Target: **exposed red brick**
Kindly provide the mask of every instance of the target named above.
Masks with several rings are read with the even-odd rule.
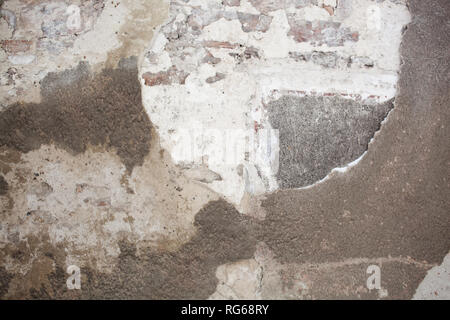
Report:
[[[145,85],[150,86],[165,85],[169,85],[173,83],[176,83],[184,85],[185,83],[185,79],[187,78],[188,74],[183,71],[178,70],[175,66],[173,66],[166,71],[162,71],[155,73],[147,72],[142,75],[142,77],[145,81]]]
[[[262,14],[261,15],[253,14],[242,13],[238,12],[238,18],[242,26],[242,30],[245,32],[251,32],[255,31],[266,32],[269,28],[272,21],[273,17]]]
[[[331,47],[338,46],[343,46],[345,41],[353,41],[355,42],[359,40],[359,36],[358,32],[351,31],[349,27],[341,27],[341,23],[328,21],[318,21],[314,23],[309,21],[298,20],[293,16],[289,14],[288,19],[290,28],[288,35],[293,37],[296,42],[309,42],[314,45],[319,45],[326,44]]]
[[[311,22],[308,22],[303,25],[293,26],[291,26],[290,32],[289,30],[288,35],[293,36],[294,40],[298,42],[304,42],[308,41],[312,38],[312,34],[313,34]]]
[[[0,42],[1,46],[6,52],[16,54],[14,53],[21,52],[25,52],[29,50],[32,43],[32,41],[28,40],[1,40]]]

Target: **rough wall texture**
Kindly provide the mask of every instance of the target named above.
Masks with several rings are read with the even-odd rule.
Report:
[[[450,250],[449,159],[449,52],[448,1],[360,1],[342,0],[268,1],[264,0],[210,1],[40,1],[10,0],[2,3],[0,25],[0,295],[2,299],[100,298],[291,299],[358,298],[362,299],[421,298],[448,296],[448,278],[435,276],[439,265]],[[366,286],[368,265],[381,266],[381,290],[369,290]],[[66,285],[68,265],[81,267],[81,290],[69,290]],[[221,151],[224,133],[236,133],[250,148],[239,148],[232,135]],[[238,151],[226,161],[230,145]]]

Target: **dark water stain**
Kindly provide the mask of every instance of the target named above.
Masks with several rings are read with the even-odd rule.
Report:
[[[92,74],[87,63],[81,62],[76,69],[55,73],[49,73],[42,81],[41,86],[42,102],[38,104],[34,103],[22,104],[18,103],[11,106],[0,114],[0,147],[5,146],[24,153],[37,149],[44,144],[54,144],[59,147],[76,154],[84,152],[90,146],[102,146],[114,150],[121,159],[130,173],[135,165],[141,165],[145,156],[149,153],[150,147],[152,125],[142,105],[140,85],[137,74],[136,58],[130,58],[121,60],[117,69],[105,69],[97,74]]]

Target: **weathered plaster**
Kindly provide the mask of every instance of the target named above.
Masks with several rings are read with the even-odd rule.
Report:
[[[449,249],[448,158],[448,57],[448,3],[443,0],[432,6],[422,1],[408,1],[411,18],[404,1],[290,1],[173,1],[168,12],[164,1],[105,3],[105,7],[85,12],[89,27],[76,36],[66,32],[59,14],[67,2],[38,3],[10,0],[1,12],[2,48],[0,66],[2,71],[2,108],[0,115],[0,297],[4,299],[80,298],[225,299],[314,299],[327,298],[376,299],[428,297],[434,288],[445,297],[445,277],[421,283],[428,270],[433,278]],[[239,148],[240,156],[222,163],[214,153],[224,129],[269,145],[280,157],[275,157],[261,144],[249,154]],[[22,35],[40,35],[47,29],[50,45],[68,44],[60,55],[10,52],[32,50],[38,43]],[[366,288],[366,266],[375,264],[382,269],[382,291]],[[200,127],[205,129],[187,150],[199,148],[203,152],[186,162],[183,136]],[[72,263],[81,267],[82,290],[68,290],[66,267]],[[44,31],[38,7],[49,11]],[[301,158],[291,156],[303,152],[302,140],[312,146]],[[271,133],[268,140],[257,140],[275,128],[279,129],[279,135]],[[297,174],[302,165],[310,170],[307,178]],[[30,54],[36,57],[28,64],[10,66],[14,62],[27,62]],[[37,78],[35,89],[40,98],[27,91]],[[22,22],[28,17],[41,22],[33,25]],[[160,32],[152,39],[153,31],[161,24]],[[86,8],[96,8],[89,0]]]
[[[159,147],[157,135],[141,104],[140,88],[137,76],[136,58],[119,62],[120,69],[105,69],[99,74],[91,75],[87,64],[81,64],[77,69],[59,74],[49,74],[42,83],[43,98],[41,104],[18,104],[10,107],[0,115],[0,127],[3,162],[9,167],[4,169],[2,180],[2,195],[7,194],[12,203],[2,219],[0,234],[4,242],[8,243],[8,235],[16,234],[19,242],[36,233],[47,232],[51,245],[66,244],[67,264],[93,265],[101,269],[110,268],[119,253],[118,241],[124,239],[150,246],[172,250],[188,240],[192,236],[194,215],[207,202],[217,197],[194,180],[188,180]],[[23,153],[19,159],[7,155],[18,151]],[[13,266],[21,269],[28,266]]]

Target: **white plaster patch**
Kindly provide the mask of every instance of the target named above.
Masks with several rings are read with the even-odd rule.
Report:
[[[32,63],[35,59],[36,57],[33,55],[11,55],[13,56],[9,56],[8,59],[12,64],[19,65],[26,65]]]
[[[426,277],[420,284],[416,290],[413,300],[450,300],[450,254],[447,254],[443,261],[441,265],[434,267],[428,271]]]
[[[141,73],[149,72],[155,79],[165,79],[162,84],[146,85],[142,80],[144,105],[160,135],[163,148],[169,151],[176,163],[183,164],[183,159],[178,156],[180,149],[186,149],[186,144],[180,137],[188,131],[204,128],[216,130],[253,130],[257,137],[262,129],[271,130],[263,104],[285,93],[311,95],[336,95],[351,99],[381,103],[394,97],[396,93],[397,74],[399,66],[399,47],[402,29],[411,19],[405,4],[389,2],[375,3],[371,0],[338,2],[329,1],[316,5],[296,6],[290,0],[282,10],[273,10],[267,13],[271,20],[267,32],[262,32],[255,27],[262,21],[258,11],[247,1],[241,1],[241,6],[221,6],[220,2],[208,3],[198,1],[187,4],[176,0],[171,7],[168,23],[160,29],[167,42],[158,40],[150,47]],[[213,182],[208,185],[235,205],[239,204],[245,192],[256,195],[278,189],[275,177],[277,166],[262,161],[227,164],[209,163],[207,151],[196,159],[221,176],[222,180]],[[156,73],[171,68],[188,74],[184,84],[167,80],[168,75]],[[299,32],[307,32],[311,28],[316,30],[303,41],[297,41],[290,32],[295,21],[299,21]],[[199,144],[205,149],[212,147],[218,142],[205,136],[198,145],[194,142],[191,148],[199,148]],[[253,26],[253,30],[245,32],[242,23],[238,18],[237,12],[246,12],[254,15],[245,17],[245,27]],[[241,164],[246,170],[246,177],[237,174],[236,169]],[[265,155],[256,149],[253,159],[264,159]],[[322,5],[334,7],[332,16]],[[278,143],[274,138],[272,147],[276,151]],[[325,56],[316,56],[317,51]]]
[[[260,288],[260,283],[262,276],[262,268],[255,259],[249,259],[230,264],[226,264],[218,267],[216,273],[219,283],[216,290],[208,299],[215,300],[221,300],[225,299],[236,300],[249,300],[261,299]]]

